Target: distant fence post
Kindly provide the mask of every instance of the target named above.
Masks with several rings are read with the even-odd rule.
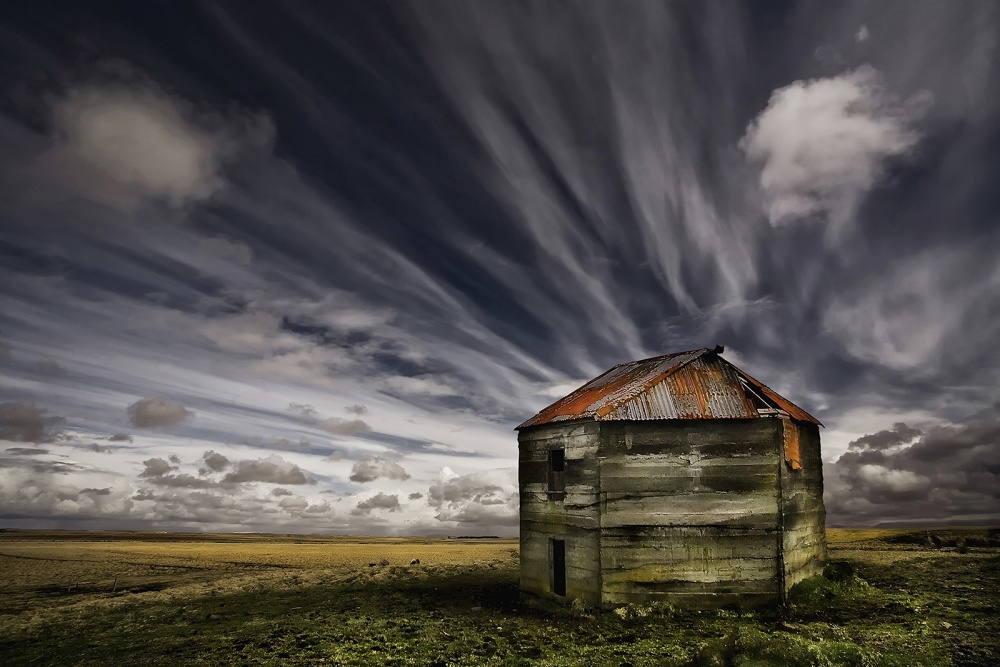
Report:
[[[117,586],[117,581],[118,577],[116,576],[114,579],[113,588],[112,593],[116,592]]]

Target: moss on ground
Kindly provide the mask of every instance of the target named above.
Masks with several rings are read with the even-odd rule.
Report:
[[[523,607],[518,601],[516,562],[382,569],[324,581],[314,577],[278,587],[256,586],[173,600],[135,595],[114,600],[115,604],[67,607],[64,613],[43,615],[34,620],[11,614],[0,616],[0,657],[9,665],[461,665],[568,665],[757,667],[766,665],[871,667],[1000,665],[996,611],[1000,608],[1000,557],[957,553],[882,563],[853,559],[848,567],[827,568],[827,575],[797,584],[785,610],[690,612],[665,605],[631,606],[614,613],[596,614],[580,605],[556,611]]]

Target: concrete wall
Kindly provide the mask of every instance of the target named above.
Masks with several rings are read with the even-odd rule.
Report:
[[[568,602],[578,597],[592,607],[600,604],[600,577],[598,479],[598,423],[592,421],[548,425],[519,432],[520,538],[521,591],[525,594]],[[566,540],[566,597],[554,595],[551,586],[550,542],[552,538]],[[565,495],[561,498],[548,494],[548,449],[565,450]]]
[[[802,579],[821,573],[826,557],[825,524],[825,508],[823,502],[823,481],[819,431],[817,425],[786,420],[783,427],[797,429],[799,447],[800,469],[795,469],[787,463],[781,466],[781,474],[784,564],[784,585],[787,590]]]
[[[602,605],[608,607],[629,603],[662,600],[687,606],[716,606],[728,603],[759,604],[780,598],[778,483],[783,428],[780,419],[722,419],[601,422],[600,438],[601,563]]]
[[[822,500],[822,471],[818,427],[775,418],[750,419],[571,422],[527,429],[519,434],[521,589],[524,594],[566,602],[579,598],[591,606],[613,607],[632,602],[666,601],[686,606],[752,605],[775,602],[795,583],[820,571],[825,557],[825,512]],[[550,538],[566,540],[566,596],[552,593]],[[548,450],[565,450],[565,496],[548,494]],[[796,428],[799,468],[795,469],[785,460],[785,428]]]

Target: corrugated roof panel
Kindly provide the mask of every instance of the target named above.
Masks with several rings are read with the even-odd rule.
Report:
[[[619,406],[683,364],[687,363],[708,350],[704,349],[666,355],[616,366],[568,395],[552,404],[518,427],[522,428],[550,422],[584,418],[601,418]]]
[[[819,424],[818,420],[730,364],[719,356],[723,348],[703,349],[671,354],[616,366],[543,410],[519,426],[518,429],[552,422],[586,418],[605,420],[695,419],[750,418],[760,416],[747,395],[740,378],[750,383],[793,418]]]
[[[734,367],[720,358],[716,355],[708,361],[703,357],[698,361],[704,363],[706,374],[713,381],[704,383],[705,414],[706,418],[748,418],[757,416],[757,412],[740,385],[739,377]]]

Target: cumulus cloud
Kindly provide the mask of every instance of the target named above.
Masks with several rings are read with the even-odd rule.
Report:
[[[288,485],[316,484],[315,480],[309,477],[296,465],[286,461],[276,454],[268,457],[255,460],[245,460],[236,462],[230,472],[225,475],[223,482],[232,483],[261,482]]]
[[[317,415],[317,412],[312,405],[290,402],[287,409],[307,417],[313,417]]]
[[[157,457],[144,460],[144,469],[139,476],[145,478],[153,478],[162,476],[177,468],[171,465],[167,460]]]
[[[132,426],[143,428],[164,427],[177,425],[194,414],[190,411],[178,404],[154,397],[146,397],[128,406],[127,410],[130,422]]]
[[[61,417],[49,415],[44,408],[37,407],[33,402],[21,402],[0,404],[0,439],[23,442],[47,442],[54,438],[59,432],[59,427],[66,421]]]
[[[217,487],[218,483],[214,481],[196,477],[185,473],[177,474],[179,459],[171,456],[169,461],[155,456],[144,461],[144,470],[139,474],[139,478],[149,483],[164,487],[202,489]]]
[[[285,496],[289,496],[293,495],[292,491],[279,487],[271,490],[271,495],[277,497]]]
[[[418,500],[422,498],[423,498],[423,494],[419,492],[409,493],[408,498],[410,500]]]
[[[362,404],[353,404],[345,407],[345,411],[356,415],[360,416],[368,414],[369,410],[367,406]]]
[[[26,459],[17,466],[0,466],[0,517],[5,517],[5,523],[27,519],[25,526],[36,526],[47,520],[77,519],[110,522],[128,517],[132,509],[132,490],[124,477],[108,471],[79,465],[41,465],[37,462]]]
[[[935,427],[924,432],[902,423],[894,425],[893,429],[868,435],[851,443],[850,450],[841,456],[826,472],[826,503],[831,522],[840,525],[856,525],[895,521],[920,522],[972,521],[995,522],[1000,516],[1000,419],[957,426]]]
[[[848,225],[862,197],[880,181],[888,159],[910,153],[920,138],[913,125],[922,112],[919,100],[902,103],[885,90],[879,73],[871,67],[865,66],[834,77],[795,82],[773,92],[767,107],[749,126],[740,144],[748,160],[761,166],[760,182],[766,201],[768,217],[775,227],[802,218],[819,217],[829,222],[832,231],[839,232]]]
[[[211,450],[204,453],[203,460],[206,468],[211,471],[216,472],[220,472],[229,466],[230,462],[228,458]]]
[[[371,426],[361,419],[348,420],[334,417],[330,417],[318,422],[317,426],[323,430],[334,435],[348,436],[363,432],[371,431]]]
[[[355,508],[351,510],[351,514],[356,516],[361,515],[370,515],[374,509],[384,509],[393,512],[399,511],[401,507],[397,494],[388,495],[380,491],[378,494],[366,500],[359,502]]]
[[[223,166],[249,148],[269,147],[274,130],[266,117],[243,113],[227,118],[214,114],[199,113],[189,102],[169,93],[149,81],[141,84],[107,83],[76,86],[54,100],[52,111],[52,145],[36,167],[76,195],[131,213],[151,203],[162,203],[174,209],[210,197],[224,186]]]
[[[124,433],[115,433],[108,438],[109,441],[114,442],[132,442],[133,440],[132,436],[128,434]]]
[[[512,526],[518,523],[518,490],[516,469],[512,468],[482,471],[459,476],[446,466],[441,469],[438,481],[430,486],[428,492],[428,503],[437,510],[436,516],[437,520],[477,526]]]
[[[382,477],[390,479],[403,480],[409,479],[410,476],[402,466],[395,462],[378,456],[372,456],[356,462],[351,469],[350,481],[365,483],[370,482]]]

